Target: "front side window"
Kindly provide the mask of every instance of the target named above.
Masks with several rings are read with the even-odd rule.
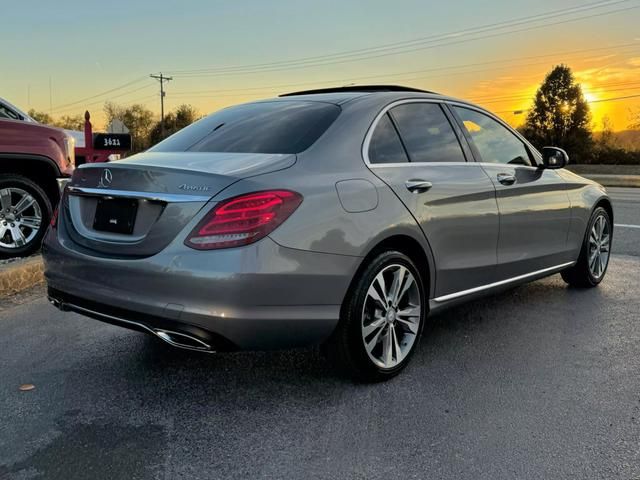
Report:
[[[484,162],[520,165],[531,165],[530,156],[523,142],[504,126],[490,117],[474,110],[456,106],[454,108],[472,139]]]
[[[433,103],[407,103],[396,106],[390,110],[391,115],[396,123],[401,137],[407,150],[411,162],[464,162],[465,158],[460,144],[450,123],[440,105]]]
[[[409,161],[396,130],[387,113],[379,121],[371,138],[369,149],[369,160],[371,164],[390,163],[405,163]]]
[[[293,101],[276,101],[241,105],[224,109],[206,117],[174,134],[154,147],[149,151],[168,152],[219,152],[281,154],[295,154],[306,150],[324,133],[340,114],[341,108],[334,104],[315,102]]]

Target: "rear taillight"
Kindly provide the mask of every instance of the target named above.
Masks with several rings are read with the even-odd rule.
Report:
[[[285,190],[269,190],[242,195],[220,202],[204,217],[185,240],[185,244],[192,248],[204,250],[234,247],[250,244],[266,236],[287,219],[296,209],[302,201],[302,196],[296,192]]]

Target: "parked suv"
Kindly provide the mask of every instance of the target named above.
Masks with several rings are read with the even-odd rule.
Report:
[[[6,111],[0,108],[0,257],[26,256],[38,249],[59,198],[59,183],[72,174],[74,168],[75,158],[73,137],[61,129],[42,125],[34,121],[2,114]]]

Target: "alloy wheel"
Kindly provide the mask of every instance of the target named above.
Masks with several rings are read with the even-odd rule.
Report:
[[[394,367],[401,363],[411,350],[419,332],[422,308],[421,304],[420,291],[415,278],[409,269],[399,264],[392,264],[382,269],[375,277],[368,289],[363,306],[361,326],[362,338],[367,353],[371,361],[380,368],[389,369]]]
[[[9,249],[16,249],[25,246],[35,238],[42,224],[42,212],[40,206],[34,197],[29,193],[23,189],[11,187],[0,190],[0,246]]]
[[[589,237],[589,246],[588,263],[589,269],[594,278],[599,279],[604,273],[608,264],[610,249],[610,239],[611,239],[609,222],[605,216],[599,215],[593,224]]]

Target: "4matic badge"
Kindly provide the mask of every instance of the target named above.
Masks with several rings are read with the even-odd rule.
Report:
[[[178,188],[182,190],[191,191],[209,191],[211,187],[207,186],[193,185],[184,184],[180,184]]]

